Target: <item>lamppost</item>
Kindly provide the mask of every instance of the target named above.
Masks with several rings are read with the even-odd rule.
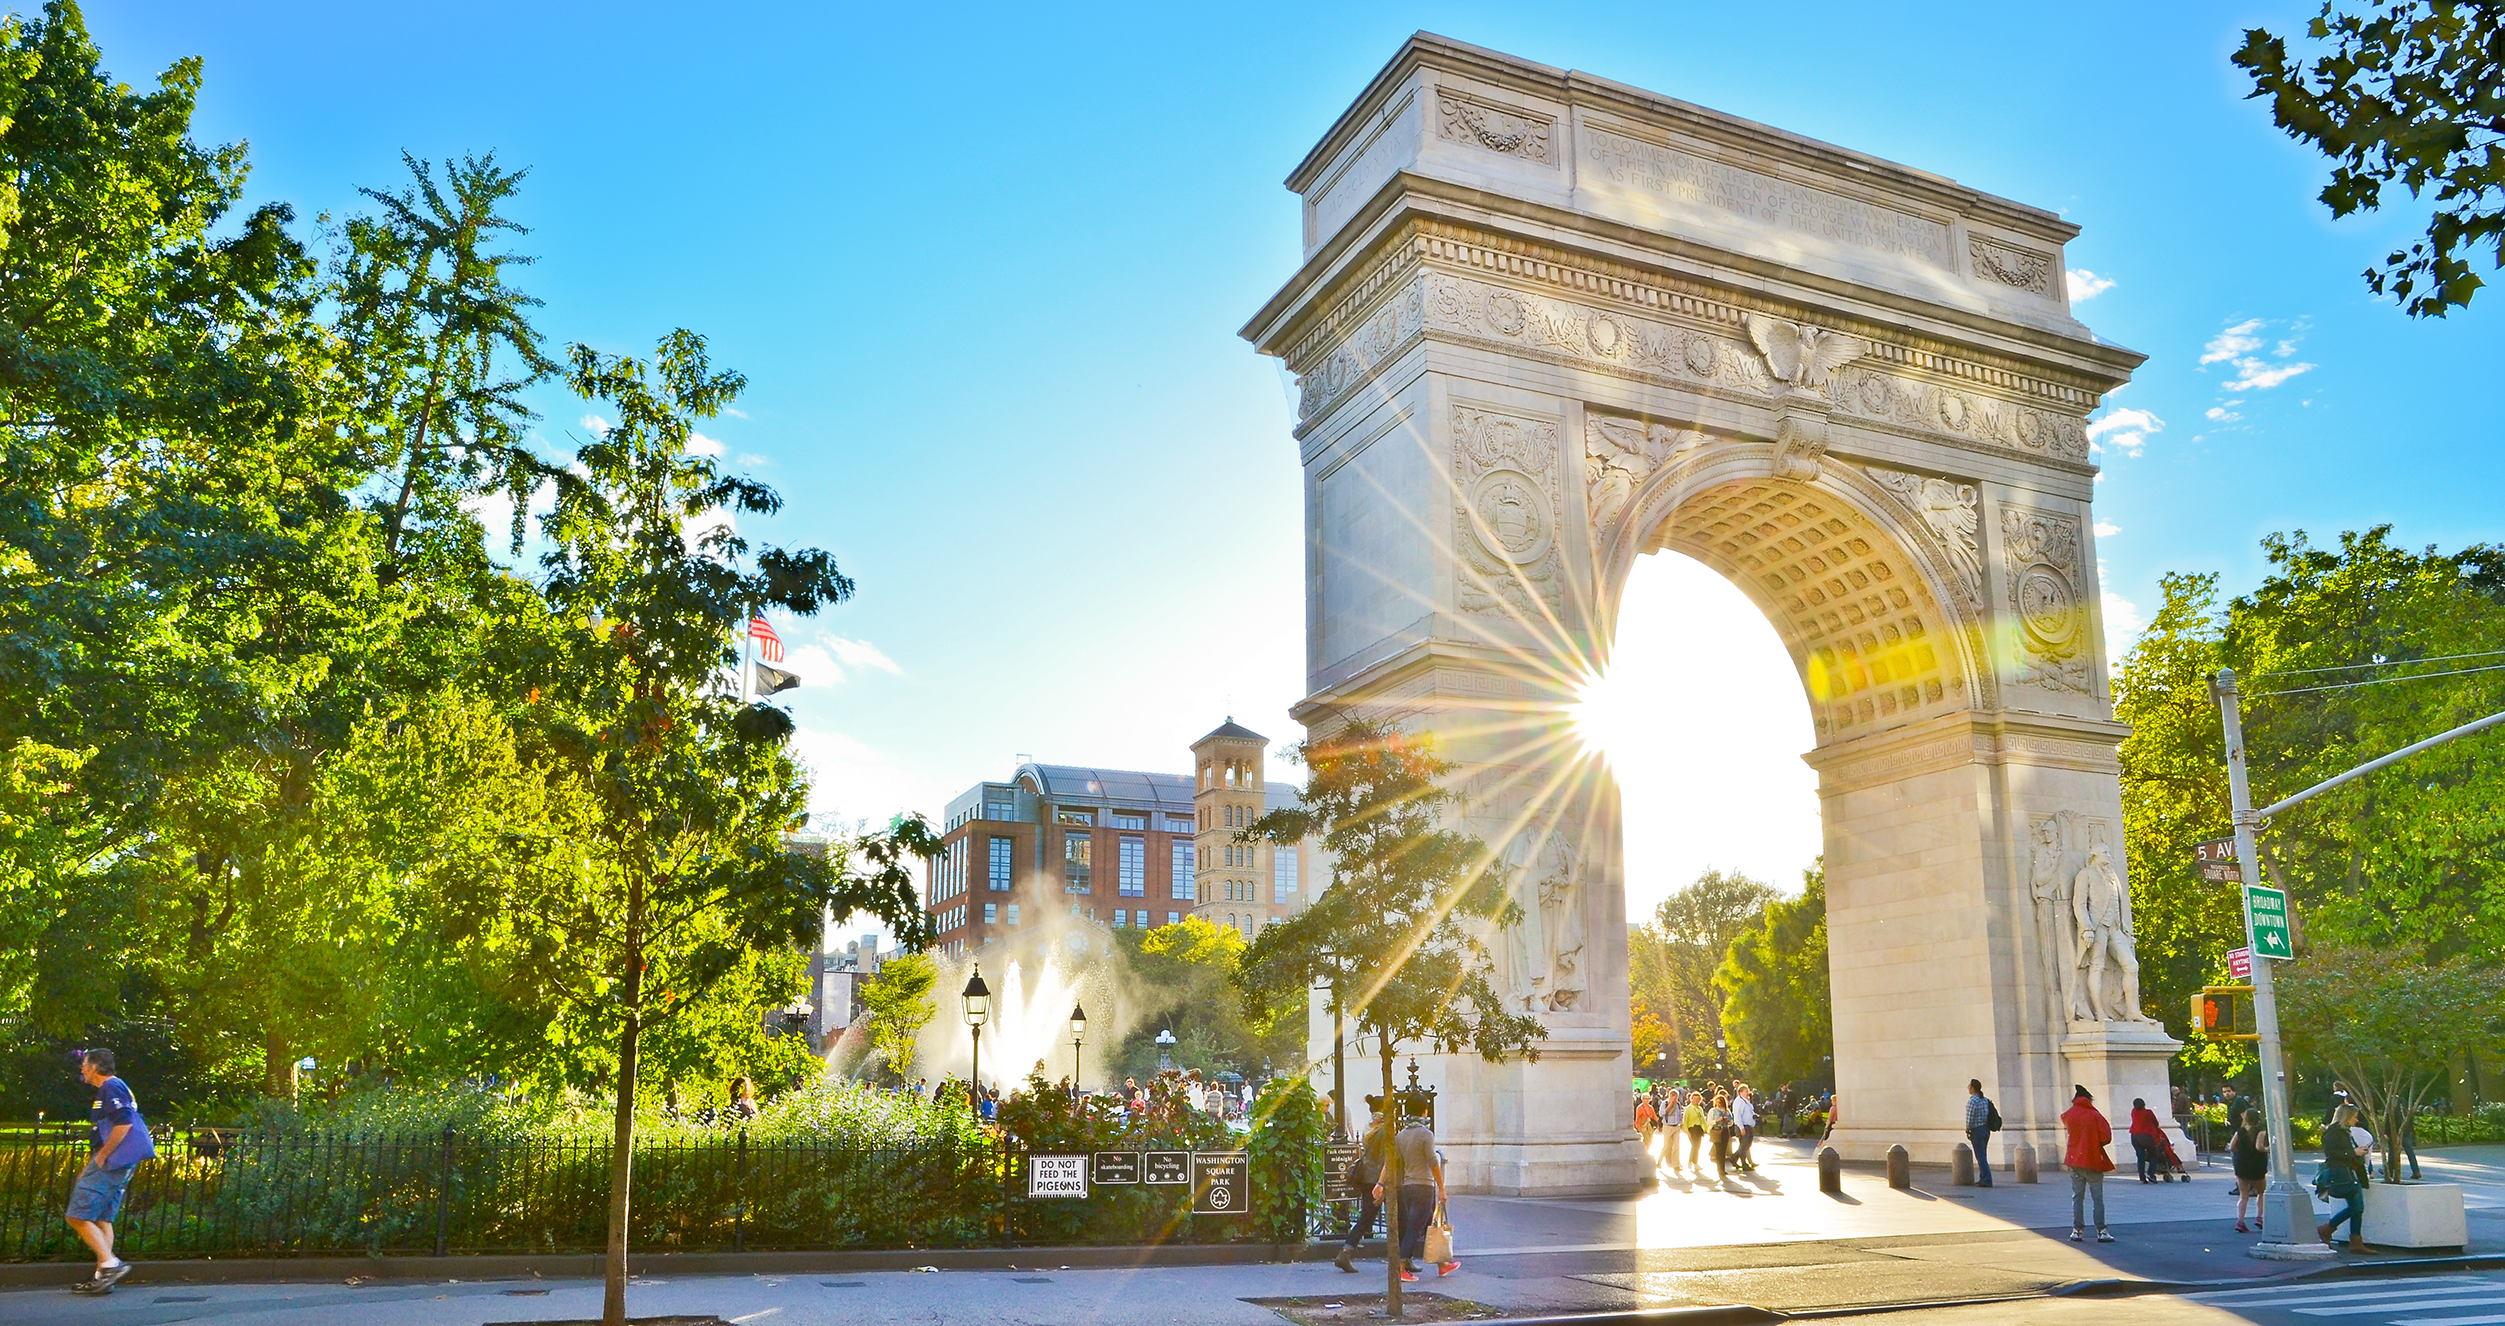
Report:
[[[1160,1031],[1155,1038],[1155,1043],[1159,1049],[1161,1072],[1171,1071],[1173,1067],[1171,1052],[1177,1041],[1170,1027]]]
[[[1729,1079],[1727,1064],[1727,1041],[1723,1035],[1718,1033],[1715,1042],[1717,1057],[1717,1075],[1726,1086]]]
[[[812,1011],[812,1005],[804,998],[797,998],[784,1008],[781,1013],[787,1034],[801,1034],[805,1028]]]
[[[989,991],[981,976],[978,963],[973,966],[970,979],[961,993],[964,1017],[972,1033],[972,1066],[970,1082],[970,1104],[979,1116],[980,1110],[979,1051],[980,1031],[988,1017]]]
[[[1070,1018],[1070,1027],[1073,1043],[1073,1096],[1074,1100],[1082,1093],[1079,1084],[1081,1065],[1080,1055],[1086,1027],[1086,1018],[1082,1006],[1075,1003]]]

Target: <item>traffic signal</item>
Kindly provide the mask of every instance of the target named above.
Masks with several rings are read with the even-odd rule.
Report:
[[[2257,1040],[2250,998],[2251,985],[2206,988],[2191,998],[2191,1027],[2197,1033],[2211,1040]]]

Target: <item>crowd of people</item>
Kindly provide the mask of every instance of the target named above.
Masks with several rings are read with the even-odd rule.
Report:
[[[1757,1169],[1752,1146],[1761,1129],[1772,1128],[1782,1137],[1796,1136],[1795,1123],[1812,1119],[1823,1121],[1832,1117],[1832,1093],[1802,1095],[1789,1082],[1762,1099],[1749,1083],[1735,1079],[1726,1086],[1685,1086],[1656,1081],[1635,1095],[1633,1117],[1641,1142],[1656,1166],[1676,1173],[1683,1168],[1700,1178],[1709,1148],[1719,1181],[1732,1173]]]

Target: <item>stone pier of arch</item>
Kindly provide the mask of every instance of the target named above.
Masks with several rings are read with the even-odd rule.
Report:
[[[2080,963],[2081,933],[2128,939],[2129,914],[2083,923],[2082,903],[2121,888],[2121,811],[2098,593],[2085,418],[2143,357],[2100,340],[2072,315],[2063,277],[2068,222],[1930,174],[1602,79],[1420,34],[1402,48],[1287,180],[1303,200],[1304,264],[1243,332],[1297,375],[1305,506],[1309,694],[1295,716],[1317,734],[1356,714],[1431,732],[1462,768],[1456,815],[1503,860],[1527,919],[1492,941],[1506,989],[1548,1029],[1536,1062],[1421,1054],[1456,1186],[1477,1192],[1558,1194],[1626,1191],[1650,1179],[1633,1137],[1621,801],[1612,778],[1574,740],[1564,716],[1579,683],[1606,666],[1619,596],[1635,558],[1669,548],[1712,565],[1750,595],[1784,638],[1812,707],[1822,802],[1842,1152],[1875,1160],[1893,1143],[1937,1162],[1959,1141],[1964,1083],[1980,1077],[2008,1120],[2002,1143],[2058,1150],[2058,1115],[2076,1082],[2114,1110],[2164,1095],[2173,1042],[2119,995],[2113,942],[2099,945],[2100,1002]],[[1372,1081],[1372,1060],[1352,1057],[1352,1087]],[[1709,705],[1712,695],[1662,695],[1665,706]]]

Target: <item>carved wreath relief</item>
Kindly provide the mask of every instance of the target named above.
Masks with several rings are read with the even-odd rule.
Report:
[[[1952,566],[1969,604],[1981,605],[1981,570],[1977,539],[1979,530],[1978,493],[1974,485],[1869,466],[1868,474],[1929,528],[1946,560]]]
[[[1447,140],[1464,142],[1495,153],[1516,156],[1543,164],[1553,164],[1553,119],[1525,111],[1495,105],[1441,87],[1437,91],[1437,122],[1439,136]]]
[[[1558,501],[1555,477],[1558,427],[1555,421],[1523,419],[1458,405],[1453,408],[1453,473],[1456,497],[1455,545],[1461,554],[1460,609],[1467,613],[1491,616],[1543,616],[1559,611],[1559,558],[1555,541]]]
[[[1969,252],[1976,274],[1990,280],[2049,298],[2052,294],[2052,273],[2054,262],[2051,255],[1992,242],[1979,236],[1969,236]]]
[[[2029,882],[2035,909],[2048,993],[2056,993],[2069,1022],[2152,1022],[2140,1007],[2139,970],[2127,888],[2121,873],[2109,823],[2065,811],[2034,817],[2030,823]]]
[[[2001,514],[2008,606],[2017,624],[2018,682],[2057,691],[2091,692],[2087,651],[2090,615],[2080,589],[2085,583],[2079,522],[2075,518],[2019,506],[2004,506]]]

